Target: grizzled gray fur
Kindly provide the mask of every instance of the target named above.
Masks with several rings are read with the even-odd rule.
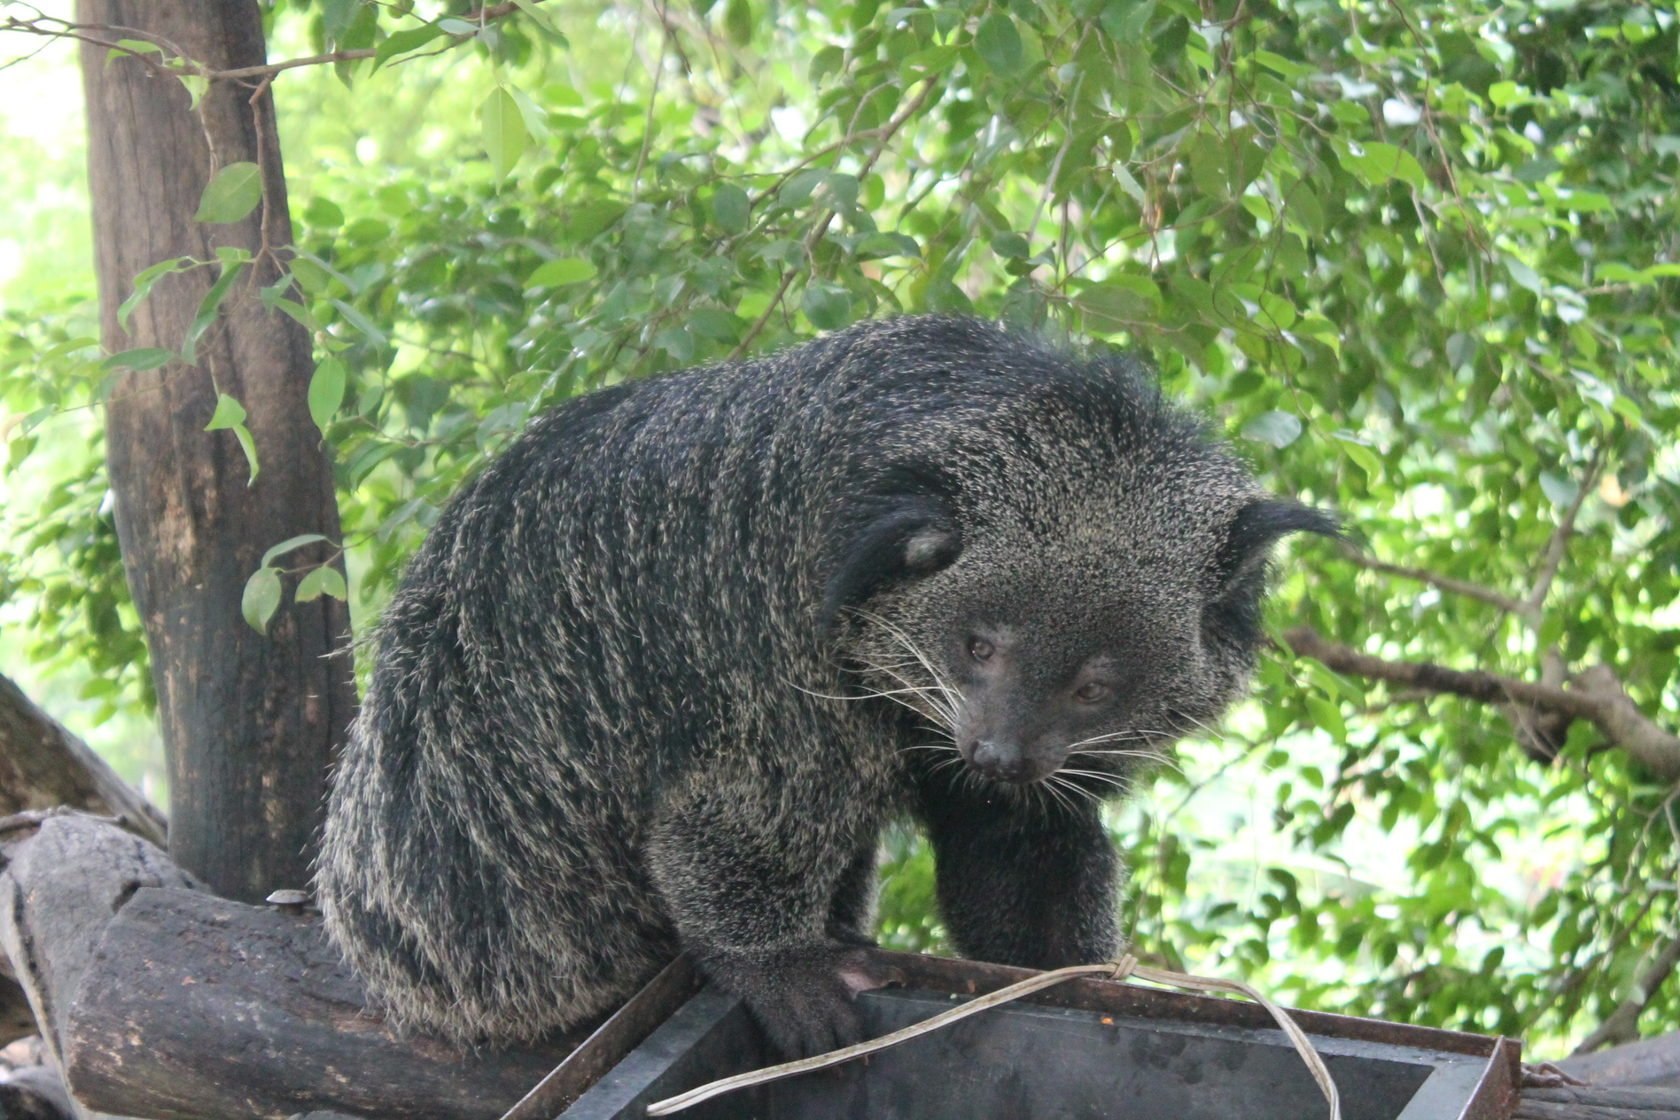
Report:
[[[743,997],[780,1050],[805,1053],[853,1037],[858,1025],[848,997],[873,982],[858,946],[869,944],[876,838],[886,821],[907,814],[928,830],[936,853],[939,906],[956,947],[975,958],[1047,968],[1115,955],[1118,860],[1099,823],[1099,805],[1180,734],[1215,718],[1243,688],[1254,662],[1268,549],[1290,530],[1334,531],[1322,513],[1266,496],[1236,459],[1160,397],[1130,359],[1074,356],[992,325],[966,319],[904,318],[862,325],[759,361],[694,370],[601,390],[548,412],[452,501],[413,561],[379,629],[372,685],[334,781],[317,882],[328,929],[382,1006],[401,1022],[460,1040],[514,1041],[583,1023],[613,1008],[682,947],[716,980]]]

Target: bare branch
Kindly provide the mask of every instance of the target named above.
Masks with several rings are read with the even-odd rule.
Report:
[[[1342,552],[1343,557],[1359,567],[1424,583],[1450,593],[1474,599],[1494,606],[1506,612],[1526,617],[1533,611],[1528,603],[1487,587],[1422,569],[1390,563],[1350,547],[1343,547]]]
[[[1592,1032],[1577,1046],[1573,1054],[1582,1055],[1610,1046],[1633,1041],[1638,1038],[1637,1020],[1643,1010],[1680,962],[1680,937],[1670,940],[1635,979],[1632,993]]]
[[[1601,443],[1597,448],[1572,501],[1551,536],[1544,550],[1533,588],[1526,602],[1529,614],[1537,622],[1542,607],[1564,559],[1576,519],[1589,491],[1595,487],[1606,457],[1605,446]]]
[[[85,743],[35,705],[10,679],[0,675],[0,815],[65,805],[118,816],[128,829],[156,843],[164,843],[166,826],[162,815],[146,799],[120,779]]]
[[[1656,725],[1634,705],[1611,670],[1601,665],[1577,674],[1568,688],[1522,681],[1479,670],[1456,670],[1432,663],[1384,660],[1329,640],[1309,628],[1292,628],[1283,638],[1296,653],[1315,658],[1335,671],[1495,704],[1521,703],[1534,708],[1591,722],[1611,741],[1657,778],[1668,783],[1680,780],[1680,737]]]

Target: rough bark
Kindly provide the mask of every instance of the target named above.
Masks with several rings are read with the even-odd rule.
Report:
[[[220,899],[202,891],[156,848],[95,818],[61,813],[14,835],[0,882],[0,942],[14,962],[73,1095],[86,1107],[186,1120],[249,1116],[281,1118],[318,1109],[399,1119],[488,1120],[498,1117],[570,1050],[566,1039],[544,1047],[467,1055],[427,1038],[401,1038],[363,1010],[364,992],[323,937],[317,920]]]
[[[113,352],[141,346],[178,349],[218,271],[214,265],[166,277],[134,311],[126,332],[117,316],[137,274],[157,261],[184,256],[214,262],[218,245],[255,252],[255,265],[233,286],[218,318],[197,342],[196,362],[124,374],[114,382],[107,409],[107,448],[118,532],[127,575],[148,639],[172,787],[170,846],[176,860],[229,898],[259,899],[275,888],[305,886],[332,752],[354,710],[348,665],[330,656],[349,636],[346,606],[330,598],[282,606],[264,636],[241,618],[241,590],[268,548],[297,534],[318,533],[336,542],[340,531],[331,471],[305,403],[312,368],[310,340],[299,324],[262,306],[257,291],[279,275],[276,253],[290,241],[290,222],[270,96],[265,85],[212,81],[195,110],[185,87],[150,63],[84,43],[81,58],[89,121],[89,161],[104,345]],[[78,0],[78,17],[83,23],[121,27],[124,38],[149,38],[210,67],[231,68],[265,61],[261,16],[256,0]],[[209,225],[192,219],[213,172],[240,160],[261,164],[264,202],[242,222]],[[221,392],[242,403],[261,464],[254,481],[233,431],[205,432]],[[287,555],[288,565],[341,564],[318,544]]]
[[[157,844],[165,843],[165,823],[162,814],[111,770],[85,743],[33,703],[11,680],[0,674],[0,816],[63,805],[98,814],[122,818],[126,827]]]

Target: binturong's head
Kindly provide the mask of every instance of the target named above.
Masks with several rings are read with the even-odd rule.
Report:
[[[1022,389],[1018,399],[946,425],[939,440],[906,449],[883,473],[827,586],[845,654],[868,682],[870,692],[911,706],[934,730],[924,743],[934,753],[952,750],[981,779],[1022,786],[1045,781],[1095,794],[1122,787],[1137,768],[1187,732],[1208,726],[1246,687],[1261,639],[1261,607],[1272,545],[1297,530],[1336,536],[1333,517],[1261,491],[1246,468],[1188,417],[1164,404],[1128,367],[1098,366]]]

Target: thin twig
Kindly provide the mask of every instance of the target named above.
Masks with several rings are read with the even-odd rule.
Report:
[[[1595,488],[1606,457],[1606,446],[1600,442],[1572,500],[1548,541],[1526,606],[1532,617],[1538,617],[1565,556],[1578,514],[1589,491]]]
[[[1632,993],[1592,1032],[1572,1052],[1576,1055],[1586,1054],[1605,1047],[1635,1040],[1638,1036],[1637,1019],[1680,962],[1680,936],[1669,941],[1636,978]]]

